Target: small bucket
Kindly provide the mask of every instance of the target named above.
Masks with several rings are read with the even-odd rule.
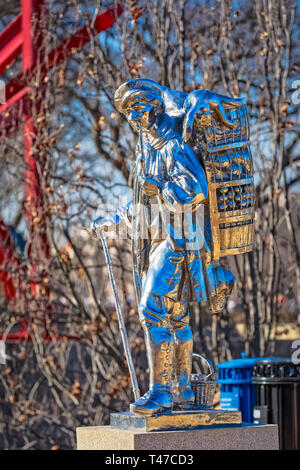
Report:
[[[193,353],[193,358],[197,358],[201,363],[202,368],[204,373],[199,373],[191,374],[191,388],[195,395],[195,402],[194,409],[209,409],[213,408],[214,395],[216,391],[217,381],[215,378],[215,372],[212,363],[204,356],[200,354]],[[205,371],[209,371],[209,374],[205,373]]]

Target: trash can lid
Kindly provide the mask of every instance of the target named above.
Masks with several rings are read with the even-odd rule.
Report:
[[[230,361],[224,362],[217,365],[218,369],[229,368],[253,368],[258,361],[264,361],[268,362],[277,360],[281,360],[283,358],[273,357],[259,357],[253,358],[247,357],[244,357],[236,359]]]
[[[297,364],[289,358],[274,358],[274,360],[263,360],[256,362],[253,372],[253,383],[258,384],[265,384],[269,383],[278,384],[276,383],[289,384],[295,382],[300,382],[300,363]]]
[[[293,362],[291,358],[285,358],[273,357],[275,358],[269,357],[271,358],[261,358],[258,360],[256,362],[257,365],[264,365],[271,364],[276,366],[277,365],[290,365],[295,366],[299,365],[299,363],[297,364],[294,362]]]
[[[245,368],[254,367],[255,363],[257,359],[255,358],[241,358],[237,359],[221,363],[216,366],[220,369],[225,368]]]

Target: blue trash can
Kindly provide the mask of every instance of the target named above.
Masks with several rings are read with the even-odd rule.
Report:
[[[264,359],[274,360],[276,358],[249,358],[244,356],[238,359],[218,364],[218,382],[221,386],[221,408],[228,410],[241,411],[242,415],[242,422],[253,423],[253,411],[255,404],[255,395],[256,391],[255,386],[252,382],[252,376],[255,363]]]

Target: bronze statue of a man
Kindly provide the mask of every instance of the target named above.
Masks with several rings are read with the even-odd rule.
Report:
[[[144,330],[150,374],[149,392],[129,406],[132,412],[144,416],[151,416],[160,412],[167,412],[175,404],[184,409],[193,407],[194,394],[191,388],[191,369],[193,338],[189,322],[189,302],[208,301],[212,313],[220,312],[234,284],[234,278],[229,270],[223,269],[213,251],[214,235],[211,225],[211,219],[208,182],[212,180],[209,167],[205,163],[201,149],[209,150],[209,138],[199,146],[193,138],[195,130],[211,129],[213,116],[216,123],[233,133],[238,125],[226,110],[226,106],[233,111],[241,107],[241,100],[228,98],[206,90],[200,90],[189,94],[171,90],[147,79],[134,79],[120,86],[115,94],[115,103],[118,111],[124,114],[132,128],[139,133],[134,176],[133,199],[125,208],[121,208],[113,218],[97,218],[92,225],[94,230],[115,226],[121,221],[131,226],[133,264],[138,306],[139,317]],[[201,218],[197,212],[199,206],[203,208]],[[241,171],[234,174],[241,178]]]

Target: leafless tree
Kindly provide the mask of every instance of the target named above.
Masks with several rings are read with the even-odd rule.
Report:
[[[123,82],[133,77],[148,77],[172,88],[188,91],[202,87],[233,96],[246,95],[250,113],[253,157],[255,162],[257,196],[256,251],[229,261],[237,279],[236,298],[240,301],[243,329],[238,336],[246,354],[259,355],[274,353],[284,309],[281,298],[293,300],[296,306],[289,314],[289,323],[299,328],[300,317],[299,204],[297,200],[297,186],[299,182],[299,138],[297,84],[299,77],[299,38],[297,32],[299,17],[295,3],[289,0],[176,0],[126,1],[124,12],[113,27],[100,35],[93,35],[93,21],[102,10],[116,5],[113,1],[98,2],[73,0],[62,2],[48,1],[46,18],[39,25],[45,39],[40,46],[43,57],[64,39],[86,23],[90,29],[90,42],[44,76],[39,71],[27,79],[34,98],[30,111],[35,129],[35,137],[32,145],[41,190],[38,209],[24,191],[24,181],[31,173],[25,160],[22,126],[23,114],[18,115],[19,130],[0,142],[1,216],[25,241],[24,253],[18,253],[19,264],[13,259],[2,263],[1,269],[12,277],[20,294],[15,302],[8,302],[3,294],[1,298],[0,330],[7,335],[26,327],[32,341],[7,343],[7,361],[0,378],[0,446],[4,448],[75,448],[75,426],[107,424],[109,412],[125,410],[132,399],[129,378],[100,242],[91,238],[87,230],[100,205],[107,203],[117,204],[119,195],[130,194],[136,138],[113,104],[113,92]],[[147,383],[145,348],[137,316],[131,272],[130,243],[127,239],[109,242],[139,381],[143,391]],[[228,308],[220,319],[210,318],[204,305],[193,305],[192,318],[196,350],[203,351],[217,363],[238,354],[236,325]],[[3,28],[18,11],[18,4],[0,1]],[[7,81],[18,72],[20,64],[17,60],[3,76]]]

